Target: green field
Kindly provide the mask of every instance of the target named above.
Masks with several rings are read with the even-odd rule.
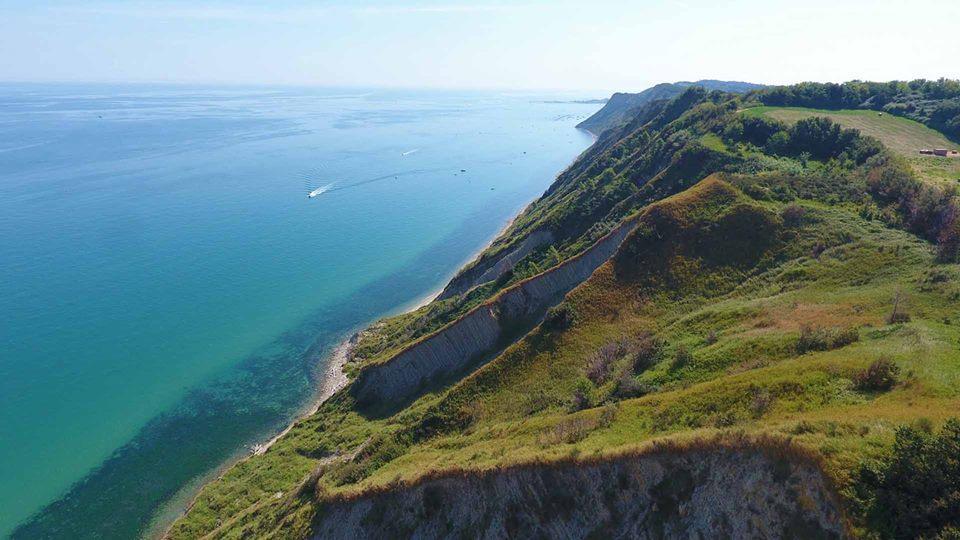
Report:
[[[960,158],[946,158],[919,154],[920,149],[946,148],[955,150],[960,149],[960,145],[952,142],[939,132],[913,120],[875,111],[865,110],[829,110],[787,107],[772,107],[762,106],[744,110],[744,114],[768,116],[789,123],[793,123],[801,119],[816,116],[826,117],[848,128],[858,129],[864,134],[880,139],[887,147],[908,159],[916,172],[926,179],[951,182],[960,181]]]

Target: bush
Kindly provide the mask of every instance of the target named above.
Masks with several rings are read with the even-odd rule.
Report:
[[[800,226],[804,220],[807,212],[805,208],[797,204],[793,203],[784,208],[781,213],[781,217],[785,226],[790,228],[794,228]]]
[[[855,327],[850,327],[846,329],[841,330],[834,335],[831,344],[833,348],[840,348],[859,341],[859,330]]]
[[[639,335],[632,348],[632,365],[634,373],[640,373],[653,366],[659,361],[662,350],[662,342],[650,332],[644,332]]]
[[[764,415],[772,406],[775,400],[775,396],[767,389],[758,387],[751,388],[751,397],[750,410],[753,418],[758,419]]]
[[[939,262],[955,262],[960,250],[960,198],[957,194],[955,185],[946,187],[924,183],[916,178],[907,165],[895,161],[879,160],[869,173],[867,180],[870,195],[879,203],[887,205],[895,210],[896,219],[894,225],[898,225],[928,240],[937,244],[937,258]]]
[[[823,242],[817,241],[811,249],[811,258],[819,260],[820,256],[826,251],[827,247]]]
[[[679,370],[693,362],[693,354],[682,344],[677,347],[674,358],[671,364],[671,369]]]
[[[572,410],[577,411],[589,408],[593,406],[595,402],[594,387],[590,381],[584,378],[581,378],[576,381],[573,394],[571,401],[571,406]]]
[[[804,354],[811,351],[824,351],[830,349],[831,339],[829,333],[822,328],[813,326],[808,324],[802,324],[796,348],[798,354]]]
[[[368,475],[368,471],[362,464],[352,461],[346,463],[334,472],[334,481],[336,485],[341,486],[356,483],[364,479]]]
[[[641,397],[656,390],[638,382],[629,371],[624,371],[618,381],[612,395],[618,399],[629,399]]]
[[[604,407],[598,420],[598,426],[602,428],[608,428],[616,419],[619,412],[619,406],[615,404],[609,404]]]
[[[541,433],[538,439],[539,446],[547,447],[557,444],[571,444],[583,441],[597,425],[583,418],[571,418],[562,421]]]
[[[614,362],[625,354],[631,345],[625,340],[617,340],[604,345],[588,358],[586,373],[587,378],[595,384],[599,385],[605,382],[609,378]]]
[[[660,358],[661,345],[658,339],[650,332],[641,332],[634,340],[624,338],[612,341],[605,344],[588,358],[585,375],[595,384],[599,386],[608,380],[613,371],[615,362],[628,354],[631,363],[632,371],[638,373],[643,371],[654,365]]]
[[[549,309],[545,316],[543,324],[546,329],[556,331],[564,330],[572,326],[576,319],[576,314],[573,308],[568,303],[561,303]]]
[[[804,324],[801,328],[796,348],[798,354],[804,354],[811,351],[824,351],[843,347],[851,344],[859,340],[859,332],[857,328],[853,327],[841,330],[827,330],[820,327]]]
[[[854,385],[858,390],[865,391],[885,391],[890,390],[896,383],[899,372],[899,368],[891,359],[882,357],[875,361],[867,368],[856,373],[853,378]]]
[[[864,507],[868,523],[884,538],[950,538],[960,524],[960,457],[960,421],[951,418],[936,436],[911,427],[898,428],[891,454],[877,462],[862,464],[855,479],[855,492]]]

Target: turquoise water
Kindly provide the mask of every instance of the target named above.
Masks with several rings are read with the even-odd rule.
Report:
[[[591,141],[573,126],[599,106],[556,101],[566,96],[534,94],[149,86],[17,85],[0,85],[0,386],[0,536],[125,538],[143,534],[156,511],[182,488],[251,443],[276,431],[311,397],[318,362],[349,330],[433,292]],[[306,194],[326,185],[327,191],[311,199]]]

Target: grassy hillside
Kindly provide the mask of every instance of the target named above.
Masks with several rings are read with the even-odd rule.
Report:
[[[337,394],[264,453],[238,464],[204,489],[187,515],[171,529],[172,538],[306,537],[330,507],[371,493],[394,492],[428,477],[475,474],[514,466],[570,468],[660,449],[666,453],[692,447],[752,446],[816,462],[835,491],[852,534],[898,538],[906,530],[932,535],[959,524],[952,495],[960,486],[960,473],[948,450],[960,441],[950,420],[960,412],[960,265],[956,264],[960,205],[954,193],[874,140],[823,119],[775,120],[776,109],[740,112],[755,104],[737,96],[694,91],[640,112],[622,128],[605,136],[521,217],[491,253],[501,250],[532,230],[550,228],[554,241],[522,258],[506,276],[403,317],[387,320],[360,341],[366,355],[353,369],[369,369],[412,340],[434,332],[466,306],[483,300],[509,283],[565,261],[597,234],[628,218],[638,223],[611,258],[547,314],[545,320],[459,380],[431,388],[401,410],[387,416],[370,414],[353,402],[349,388]],[[912,469],[916,481],[892,481]],[[903,463],[937,463],[937,467],[908,467]],[[887,129],[872,127],[883,141]]]
[[[831,110],[850,109],[874,110],[912,119],[944,133],[955,141],[960,139],[960,80],[942,78],[937,80],[918,79],[910,81],[894,81],[884,82],[852,81],[840,84],[832,83],[803,83],[791,86],[770,87],[756,93],[754,97],[765,105],[776,106],[806,107]]]
[[[726,92],[742,93],[763,88],[763,85],[735,81],[702,80],[693,82],[661,83],[638,93],[615,93],[601,109],[576,126],[598,135],[609,129],[617,127],[629,121],[637,108],[657,100],[666,100],[674,98],[682,93],[691,86],[697,86],[710,90],[718,90]]]
[[[889,148],[909,161],[921,177],[955,184],[960,182],[960,159],[923,155],[919,155],[918,150],[939,148],[958,149],[960,145],[949,140],[943,134],[916,121],[893,115],[864,110],[829,110],[788,107],[774,107],[762,106],[747,109],[744,114],[768,116],[791,124],[801,119],[813,117],[826,117],[845,127],[856,129],[862,133],[879,139]]]

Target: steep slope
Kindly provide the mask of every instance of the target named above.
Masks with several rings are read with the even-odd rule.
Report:
[[[764,85],[734,81],[701,80],[694,82],[661,83],[638,93],[614,93],[604,106],[598,111],[576,126],[586,130],[598,136],[608,129],[619,126],[629,120],[633,115],[636,109],[653,101],[671,99],[679,95],[686,89],[692,86],[697,86],[710,90],[716,90],[735,93],[743,93],[764,88]]]
[[[357,340],[365,354],[354,362],[355,380],[265,452],[244,461],[202,491],[189,513],[171,529],[170,537],[293,537],[401,533],[443,536],[456,531],[513,531],[519,534],[695,533],[803,537],[860,535],[903,536],[895,531],[921,530],[930,537],[959,523],[943,510],[960,483],[948,458],[935,470],[917,469],[918,483],[889,484],[899,463],[954,445],[950,419],[960,408],[960,327],[955,306],[960,302],[960,268],[956,263],[960,208],[955,192],[917,174],[878,142],[823,119],[803,119],[791,125],[742,112],[757,102],[693,88],[673,100],[643,106],[624,126],[608,132],[472,266],[488,264],[536,231],[550,230],[551,244],[517,259],[507,273],[403,317],[386,321]],[[495,320],[496,336],[461,321],[463,313],[501,312],[507,298],[542,298],[527,318]],[[456,324],[466,324],[459,336],[494,345],[482,351],[430,349]],[[520,293],[525,285],[559,283],[545,295]],[[624,231],[608,251],[595,248],[608,231]],[[587,258],[573,279],[554,279]],[[525,264],[541,269],[525,276]]]
[[[709,448],[680,448],[658,449],[611,459],[512,467],[479,475],[449,474],[357,498],[329,502],[317,517],[313,538],[447,538],[451,537],[534,538],[659,538],[666,537],[737,538],[791,536],[810,538],[840,538],[845,531],[833,497],[816,466],[759,448],[724,448],[722,442]],[[743,520],[745,509],[753,518]],[[545,513],[556,517],[544,521]]]

